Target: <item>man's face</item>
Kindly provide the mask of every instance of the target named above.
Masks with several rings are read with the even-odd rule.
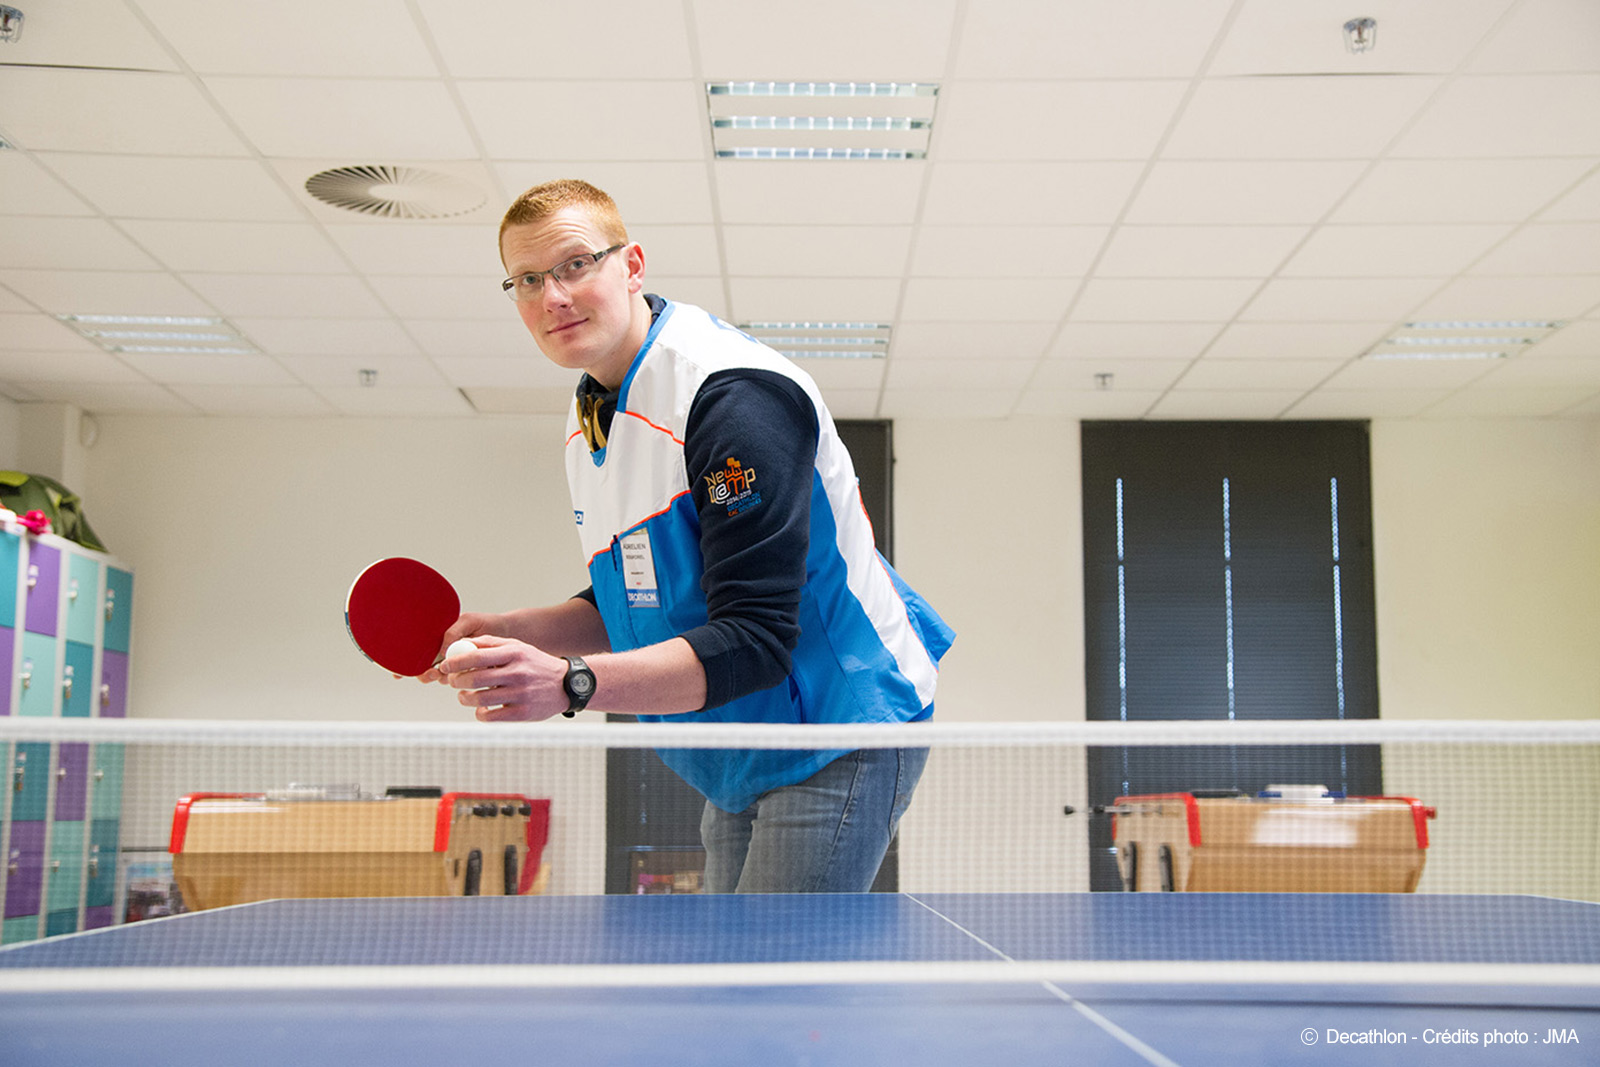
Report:
[[[601,260],[582,280],[569,286],[546,276],[541,293],[531,299],[519,300],[516,305],[523,322],[546,357],[561,367],[583,370],[610,388],[618,387],[648,329],[648,313],[640,314],[643,282],[643,253],[637,244],[631,244]],[[562,208],[540,221],[508,227],[501,238],[502,260],[510,276],[549,269],[579,255],[602,251],[612,245],[583,207]]]

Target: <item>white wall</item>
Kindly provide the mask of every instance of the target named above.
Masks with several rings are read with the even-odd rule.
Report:
[[[429,561],[455,580],[468,607],[493,610],[563,598],[584,585],[560,464],[560,420],[265,420],[102,417],[83,493],[91,520],[113,551],[137,571],[131,706],[139,716],[276,718],[451,719],[463,716],[446,691],[393,680],[356,654],[343,629],[342,601],[353,574],[376,557],[404,553]],[[1594,717],[1600,710],[1600,423],[1520,422],[1379,422],[1372,433],[1381,702],[1385,717]],[[959,631],[940,684],[939,718],[949,720],[1080,719],[1084,716],[1080,475],[1077,424],[1042,420],[904,420],[895,425],[897,566]],[[1082,888],[1082,831],[1060,816],[1060,803],[1082,804],[1082,775],[1055,766],[1032,788],[1006,777],[999,811],[974,804],[955,759],[933,768],[905,825],[902,860],[908,884],[923,888]],[[604,861],[592,825],[600,768],[557,787],[556,811],[583,809],[586,842],[572,855],[557,891],[595,890]],[[1005,875],[1000,856],[1019,856],[1020,874]],[[945,856],[990,857],[952,866]]]

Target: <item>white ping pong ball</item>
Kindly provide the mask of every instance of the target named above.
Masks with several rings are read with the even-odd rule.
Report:
[[[446,658],[453,658],[459,655],[471,652],[476,651],[478,647],[474,642],[467,638],[463,638],[452,643],[446,650]]]

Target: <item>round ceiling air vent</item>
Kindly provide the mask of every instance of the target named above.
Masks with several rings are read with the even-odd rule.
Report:
[[[386,165],[359,165],[326,170],[313,175],[304,182],[307,192],[318,200],[337,208],[377,217],[413,219],[438,219],[469,213],[486,203],[485,195],[466,181],[453,176],[408,166]]]

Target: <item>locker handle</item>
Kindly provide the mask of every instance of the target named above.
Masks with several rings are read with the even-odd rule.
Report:
[[[115,600],[115,589],[107,589],[106,594],[104,613],[107,620],[111,620],[114,614]]]
[[[74,669],[71,665],[67,665],[64,670],[64,678],[63,683],[64,699],[70,701],[72,697],[73,681],[73,673]]]
[[[28,690],[31,686],[33,670],[33,664],[31,659],[25,658],[23,661],[22,669],[20,674],[21,684],[24,691]]]
[[[88,876],[91,880],[97,878],[99,873],[99,845],[91,846],[90,855],[88,862]]]
[[[74,577],[69,580],[68,594],[67,594],[69,602],[75,602],[79,594],[79,581]]]
[[[58,872],[61,867],[61,862],[58,858],[51,861],[50,869],[52,873]]]
[[[93,780],[97,783],[101,782],[104,778],[105,774],[103,768],[96,768],[93,773]]]
[[[108,707],[111,701],[111,687],[109,683],[103,683],[101,689],[101,701],[102,707]]]
[[[58,782],[66,779],[69,773],[66,767],[58,767],[57,774]]]
[[[27,589],[31,592],[37,587],[39,579],[39,569],[37,564],[30,564],[28,568],[27,584]]]

